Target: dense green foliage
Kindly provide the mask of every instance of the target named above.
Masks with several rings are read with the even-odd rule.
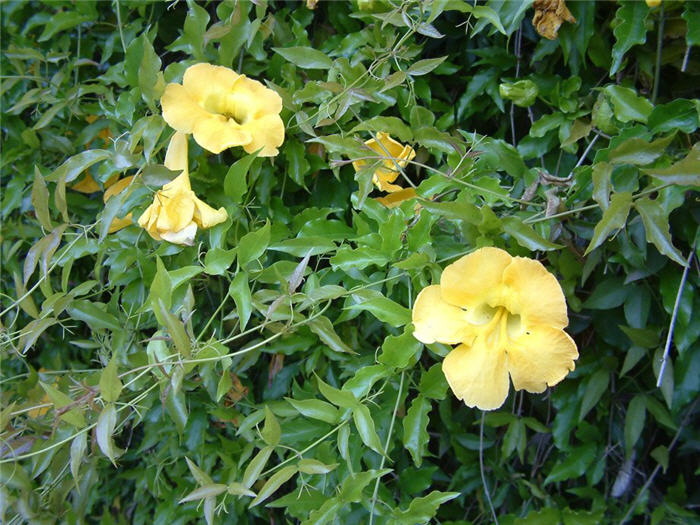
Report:
[[[372,0],[320,3],[312,11],[302,3],[273,0],[151,3],[133,0],[0,3],[2,22],[2,193],[0,519],[3,523],[334,523],[491,523],[490,498],[501,523],[698,523],[698,395],[700,388],[699,266],[692,257],[698,232],[700,78],[700,3],[668,0],[653,9],[641,1],[569,1],[576,24],[564,23],[556,40],[545,40],[533,30],[531,1]],[[581,352],[575,372],[542,395],[512,391],[503,408],[485,414],[456,401],[439,366],[448,346],[422,345],[411,336],[411,303],[422,288],[437,281],[446,263],[487,244],[539,259],[560,279],[570,308],[570,331]],[[155,242],[136,224],[108,235],[112,218],[143,213],[156,189],[175,175],[161,164],[172,131],[162,119],[158,100],[167,82],[180,82],[186,66],[199,62],[224,65],[266,83],[283,97],[286,140],[274,159],[252,158],[236,147],[214,156],[190,142],[190,170],[196,193],[214,207],[225,206],[230,220],[198,235],[194,247]],[[349,161],[368,156],[362,143],[380,130],[417,149],[417,156],[404,171],[420,196],[391,209],[376,201],[369,168],[356,173]],[[70,188],[87,174],[103,185],[113,176],[137,175],[131,192],[103,203],[101,191],[88,196]]]

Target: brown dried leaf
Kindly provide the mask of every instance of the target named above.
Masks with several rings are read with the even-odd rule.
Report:
[[[532,22],[539,34],[548,39],[553,40],[557,38],[559,28],[564,21],[571,23],[576,23],[576,20],[568,9],[564,0],[535,0],[533,4],[535,11]]]

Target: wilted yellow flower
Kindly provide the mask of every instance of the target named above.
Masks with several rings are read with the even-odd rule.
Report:
[[[128,176],[111,185],[105,192],[103,198],[105,204],[111,197],[119,194],[130,186],[134,176]],[[132,224],[132,213],[128,213],[124,218],[114,218],[111,223],[109,228],[108,233],[112,233],[117,231]]]
[[[72,189],[79,192],[88,194],[96,192],[102,189],[90,174],[86,172],[85,177],[81,180],[69,187]],[[112,134],[109,127],[105,127],[98,132],[97,137],[101,138],[104,144],[108,145],[112,137]],[[115,174],[104,183],[104,187],[107,188],[113,184],[118,180],[119,175]],[[89,115],[84,119],[90,124],[94,123],[99,118],[95,115]],[[86,148],[90,148],[92,141],[87,143]]]
[[[552,40],[557,38],[559,28],[564,21],[571,23],[576,23],[576,20],[568,9],[564,0],[535,0],[533,4],[535,11],[532,22],[535,28],[540,35],[548,39]]]
[[[174,171],[182,170],[181,174],[156,193],[153,202],[139,218],[138,222],[155,240],[165,240],[172,243],[179,244],[192,245],[198,227],[205,229],[225,221],[228,216],[226,210],[222,207],[216,210],[199,199],[191,189],[187,165],[187,134],[176,132],[171,140],[166,155],[165,166]]]
[[[383,197],[379,197],[375,199],[378,202],[388,208],[394,208],[398,206],[405,201],[417,196],[416,192],[414,188],[407,188],[402,190],[389,193]]]
[[[279,95],[259,82],[238,74],[229,68],[200,63],[190,67],[185,71],[182,84],[171,83],[167,85],[161,100],[164,121],[179,132],[191,133],[198,144],[210,152],[217,153],[234,146],[242,146],[247,153],[252,153],[261,148],[260,156],[275,156],[284,139],[284,125],[279,114],[282,108],[282,101]]]
[[[391,138],[389,134],[385,132],[377,132],[375,137],[365,142],[365,145],[380,156],[385,158],[385,160],[381,160],[373,175],[373,182],[378,189],[389,192],[397,192],[403,190],[402,186],[391,184],[396,180],[400,173],[396,166],[403,168],[415,157],[415,151],[412,147],[403,145]],[[353,166],[357,172],[370,164],[375,164],[378,162],[373,159],[361,159],[353,162]]]
[[[539,261],[521,257],[512,257],[505,251],[495,248],[481,248],[449,265],[442,272],[440,284],[426,287],[418,295],[413,310],[414,337],[426,344],[437,342],[458,346],[449,353],[443,362],[442,369],[454,394],[469,406],[487,410],[497,409],[504,403],[509,391],[509,373],[515,389],[539,393],[561,381],[575,366],[578,353],[575,341],[562,329],[568,325],[566,301],[558,281]]]

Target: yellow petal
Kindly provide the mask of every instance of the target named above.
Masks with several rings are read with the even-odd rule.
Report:
[[[161,232],[162,239],[175,244],[180,244],[189,246],[193,245],[195,236],[197,231],[197,226],[193,221],[180,231],[173,231]]]
[[[477,338],[472,347],[462,344],[450,352],[443,361],[442,368],[449,385],[457,398],[464,401],[467,406],[474,407],[484,410],[493,410],[502,406],[507,397],[509,389],[509,383],[505,352],[486,346],[482,338]]]
[[[161,236],[166,232],[176,232],[183,229],[192,222],[194,214],[195,206],[193,196],[191,191],[178,193],[171,195],[166,195],[160,191],[156,198],[161,200],[161,209],[156,222],[156,227]]]
[[[186,133],[192,133],[197,122],[203,118],[207,118],[211,115],[203,109],[181,84],[170,83],[166,87],[160,101],[164,120],[172,127],[178,131]]]
[[[495,306],[499,304],[502,291],[501,285],[503,272],[512,260],[511,256],[503,250],[491,247],[485,247],[477,250],[463,257],[446,267],[443,272],[441,278],[442,296],[448,303],[467,308],[473,308],[485,303]]]
[[[187,134],[179,131],[176,131],[171,138],[167,150],[164,165],[169,169],[175,171],[181,171],[188,172],[188,151]]]
[[[268,115],[279,115],[283,106],[282,100],[277,92],[265,86],[260,82],[241,75],[233,87],[232,93],[229,98],[229,110],[236,118],[242,124],[251,119],[259,119]]]
[[[228,148],[235,146],[243,146],[249,144],[253,139],[248,131],[245,130],[232,119],[228,119],[222,115],[217,115],[209,114],[204,118],[199,119],[196,123],[193,130],[193,136],[196,142],[202,147],[213,153],[219,153]]]
[[[276,156],[278,153],[278,147],[284,142],[285,131],[283,122],[279,115],[275,114],[273,115],[267,115],[257,119],[249,121],[241,125],[241,129],[249,134],[251,138],[250,142],[243,146],[245,151],[250,154],[261,148],[263,148],[258,155],[262,157]]]
[[[503,272],[503,282],[507,289],[503,302],[510,312],[521,316],[525,325],[542,324],[561,329],[568,325],[567,309],[564,294],[557,280],[540,262],[532,259],[515,256],[509,266]]]
[[[205,63],[200,63],[188,67],[183,76],[183,86],[192,97],[200,104],[206,106],[206,104],[217,100],[221,100],[228,96],[240,76],[232,70],[223,66],[212,65]]]
[[[574,360],[578,358],[578,353],[576,345],[572,338],[562,330],[543,325],[533,325],[507,346],[507,366],[516,391],[523,389],[533,393],[539,393],[544,391],[548,385],[553,386],[559,382],[571,371],[575,368]]]
[[[152,238],[156,240],[162,240],[156,229],[155,225],[160,208],[160,204],[154,201],[144,212],[138,219],[138,224],[147,231]]]
[[[390,193],[384,197],[374,199],[388,208],[392,208],[396,207],[405,201],[416,197],[416,192],[414,188],[406,188],[396,192]]]
[[[222,207],[217,210],[213,208],[198,198],[195,197],[194,204],[195,202],[195,210],[193,220],[201,227],[205,229],[223,222],[228,218],[228,215],[226,209]]]
[[[417,297],[412,310],[412,321],[414,325],[414,337],[423,343],[430,344],[436,342],[447,344],[457,344],[468,340],[472,335],[472,329],[465,319],[465,312],[461,309],[446,302],[442,298],[440,285],[432,285],[423,289]]]

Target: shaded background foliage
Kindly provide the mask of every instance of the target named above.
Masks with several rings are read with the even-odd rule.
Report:
[[[2,16],[2,314],[1,513],[5,523],[186,523],[204,519],[219,523],[481,523],[491,521],[480,465],[501,523],[697,522],[698,406],[700,367],[697,264],[692,257],[697,236],[700,147],[698,143],[699,3],[668,0],[652,10],[643,2],[569,2],[577,24],[563,24],[557,40],[544,40],[533,30],[530,1],[321,2],[312,10],[297,2],[4,2]],[[484,416],[453,399],[439,367],[448,347],[420,344],[411,337],[410,308],[417,291],[438,279],[443,265],[484,244],[540,259],[560,278],[570,306],[571,332],[581,349],[577,369],[542,396],[511,392],[505,406]],[[171,132],[160,116],[158,100],[166,83],[180,80],[187,66],[200,61],[221,64],[266,82],[283,97],[287,136],[278,158],[254,160],[235,148],[213,156],[191,144],[190,162],[194,191],[214,207],[225,206],[231,220],[199,235],[193,248],[153,242],[136,224],[108,236],[111,218],[144,211],[156,189],[174,175],[161,165]],[[417,148],[417,159],[404,171],[420,196],[390,210],[373,199],[370,169],[355,173],[349,160],[368,156],[360,142],[381,130]],[[88,174],[103,187],[114,176],[137,175],[131,193],[103,202],[101,190],[87,196],[70,189]],[[673,336],[661,381],[662,358],[671,331]]]

